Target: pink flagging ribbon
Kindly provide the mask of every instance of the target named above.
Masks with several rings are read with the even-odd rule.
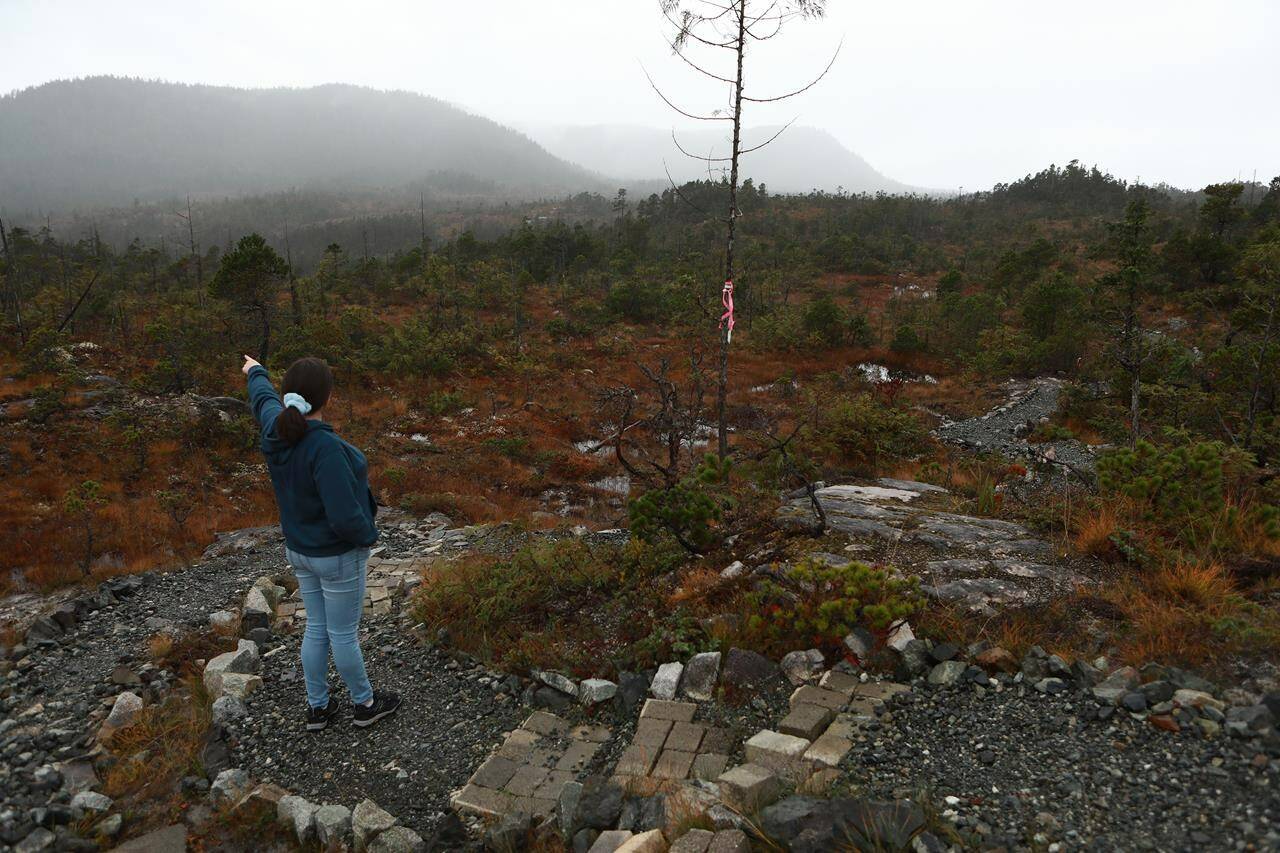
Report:
[[[734,291],[734,286],[732,281],[726,281],[722,293],[722,303],[725,309],[719,324],[719,328],[727,328],[726,342],[731,342],[733,330],[735,326],[734,305],[733,293]]]

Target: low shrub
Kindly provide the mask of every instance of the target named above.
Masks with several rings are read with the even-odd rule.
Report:
[[[650,545],[636,540],[620,546],[592,544],[576,539],[537,542],[521,549],[508,558],[473,557],[444,564],[427,571],[410,607],[416,618],[435,629],[446,628],[455,644],[474,655],[515,668],[555,665],[580,666],[598,671],[607,659],[632,664],[641,650],[628,647],[651,634],[653,616],[637,604],[639,597],[651,602],[655,596],[650,585],[679,567],[685,557],[671,544]],[[607,645],[609,658],[601,659],[600,652]],[[583,652],[595,643],[595,651]]]
[[[1237,553],[1257,538],[1280,539],[1280,511],[1275,506],[1253,499],[1251,481],[1255,473],[1250,457],[1217,441],[1202,441],[1173,445],[1157,445],[1141,440],[1132,448],[1118,448],[1103,455],[1098,462],[1098,481],[1104,495],[1122,500],[1132,523],[1144,526],[1170,549],[1181,549],[1200,555]]]
[[[697,469],[674,485],[649,491],[632,501],[629,507],[631,532],[641,540],[651,544],[664,536],[670,536],[691,553],[703,553],[715,542],[717,524],[732,501],[726,489],[731,461],[718,459],[714,454],[708,454]]]
[[[883,403],[870,393],[863,393],[829,402],[819,407],[816,420],[807,430],[808,444],[820,454],[851,467],[859,474],[874,475],[882,468],[918,455],[928,448],[928,432],[912,412]]]
[[[811,646],[829,651],[841,649],[842,639],[858,627],[882,633],[897,621],[909,617],[920,609],[922,601],[918,591],[919,579],[895,577],[886,570],[855,562],[844,565],[835,565],[816,558],[805,558],[789,572],[784,584],[767,578],[748,597],[751,613],[747,629],[757,636],[756,645],[779,652]]]

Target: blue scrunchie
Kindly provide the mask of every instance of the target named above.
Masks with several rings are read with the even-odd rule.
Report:
[[[296,393],[290,392],[283,395],[283,403],[285,407],[291,407],[296,409],[304,416],[308,414],[312,411],[312,407],[305,398]]]

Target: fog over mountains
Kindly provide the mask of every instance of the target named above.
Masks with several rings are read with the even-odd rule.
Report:
[[[336,84],[305,88],[244,89],[106,77],[53,82],[0,97],[0,208],[12,214],[145,203],[190,194],[196,197],[253,195],[295,188],[426,193],[433,198],[530,199],[587,191],[609,193],[622,185],[644,194],[666,183],[664,163],[678,182],[707,177],[707,166],[678,154],[666,129],[609,125],[545,128],[528,135],[435,98],[413,93]],[[809,127],[792,127],[770,146],[744,158],[743,175],[784,193],[843,188],[849,192],[904,191],[910,188],[882,175],[828,133]],[[723,133],[701,131],[680,136],[689,150],[722,158],[728,150]],[[753,128],[743,131],[747,147],[770,137],[778,128]]]
[[[183,195],[263,193],[295,187],[335,189],[404,189],[408,183],[441,194],[532,197],[584,190],[609,190],[606,180],[551,155],[521,133],[436,99],[408,92],[387,92],[346,85],[328,85],[302,89],[244,89],[101,77],[50,83],[0,98],[0,201],[9,210],[107,204],[116,205]]]
[[[666,169],[677,182],[707,178],[709,165],[714,177],[727,163],[708,163],[690,158],[677,147],[671,130],[629,125],[597,125],[589,126],[528,127],[527,132],[553,154],[622,181],[666,179]],[[816,189],[832,191],[842,188],[850,193],[905,192],[913,189],[878,172],[869,163],[824,130],[806,126],[791,126],[765,147],[742,157],[742,176],[765,184],[774,192],[801,193]],[[708,158],[726,158],[730,152],[729,133],[723,128],[712,130],[679,130],[675,135],[686,152]],[[766,142],[783,130],[780,126],[744,127],[742,145],[745,150]]]

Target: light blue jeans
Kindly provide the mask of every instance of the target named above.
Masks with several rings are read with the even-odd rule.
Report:
[[[329,702],[328,659],[331,651],[335,666],[354,704],[364,704],[372,699],[373,693],[366,671],[357,633],[362,610],[370,548],[357,548],[337,556],[313,557],[300,554],[286,548],[286,557],[297,578],[307,617],[301,651],[301,658],[308,702],[312,708],[326,708]]]

